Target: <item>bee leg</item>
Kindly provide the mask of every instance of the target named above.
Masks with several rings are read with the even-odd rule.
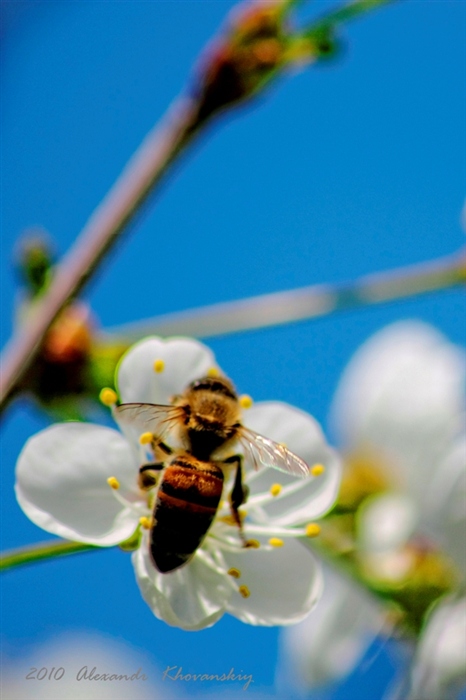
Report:
[[[235,479],[232,491],[229,498],[232,515],[239,529],[239,533],[244,547],[248,547],[249,544],[244,535],[242,521],[238,510],[241,505],[246,502],[249,489],[243,484],[242,477],[242,456],[236,455],[229,458],[224,461],[225,464],[237,464]]]
[[[148,490],[156,485],[157,481],[157,475],[150,473],[153,472],[158,472],[162,470],[166,465],[162,462],[158,462],[156,463],[150,463],[142,465],[139,469],[139,474],[138,483],[141,490]]]
[[[170,456],[173,454],[173,450],[167,445],[164,442],[157,438],[154,438],[152,445],[153,450],[160,449],[165,455]]]

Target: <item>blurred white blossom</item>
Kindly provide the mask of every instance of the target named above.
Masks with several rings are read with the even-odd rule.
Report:
[[[437,605],[428,619],[418,648],[412,675],[412,686],[409,700],[456,700],[460,691],[466,684],[466,597],[458,599],[446,599]]]
[[[322,596],[312,613],[301,623],[283,630],[280,637],[281,657],[277,682],[303,688],[315,687],[340,680],[350,673],[358,663],[382,626],[384,621],[381,607],[377,603],[365,590],[327,568],[324,569],[324,588]]]
[[[2,661],[1,700],[131,700],[174,700],[175,696],[166,685],[161,683],[162,674],[160,670],[151,666],[147,656],[126,644],[98,634],[82,633],[68,633],[31,649],[29,653],[21,655],[21,660]],[[122,677],[111,680],[88,680],[91,675]],[[42,679],[44,668],[47,672],[46,677]]]
[[[357,352],[342,375],[332,407],[332,417],[342,450],[346,456],[341,498],[346,498],[357,514],[356,556],[370,574],[386,583],[397,585],[407,581],[418,565],[420,583],[428,583],[429,575],[460,580],[466,572],[466,549],[463,542],[466,529],[465,383],[466,365],[464,352],[427,324],[407,321],[393,324],[373,336]],[[315,610],[303,623],[282,633],[287,658],[293,656],[303,679],[311,686],[343,676],[358,663],[382,623],[382,611],[369,597],[358,592],[359,602],[355,603],[355,590],[342,576],[335,585],[326,586],[324,596]],[[427,559],[430,549],[451,555],[454,573],[440,561]],[[452,645],[456,643],[456,654],[466,656],[466,640],[451,634]],[[342,663],[331,663],[339,646],[347,650]]]

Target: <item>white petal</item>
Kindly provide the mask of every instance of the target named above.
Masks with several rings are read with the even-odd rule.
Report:
[[[160,574],[155,568],[150,559],[147,536],[145,536],[140,548],[132,555],[137,581],[143,597],[156,617],[171,625],[186,630],[198,630],[211,626],[224,614],[227,601],[232,592],[231,585],[224,571],[216,565],[210,555],[203,550],[199,550],[190,563],[171,573]]]
[[[271,518],[276,525],[283,526],[297,525],[322,516],[331,508],[336,499],[340,482],[341,470],[340,462],[336,452],[327,445],[321,429],[317,422],[308,414],[287,404],[279,402],[261,402],[244,412],[244,422],[246,426],[277,442],[286,444],[287,448],[299,456],[310,466],[321,463],[326,469],[320,476],[298,479],[271,468],[264,468],[256,472],[250,471],[254,468],[246,462],[247,473],[246,478],[251,496],[268,492],[273,484],[287,485],[295,484],[297,489],[288,495],[285,488],[282,494],[272,499],[262,509],[266,519]]]
[[[114,545],[129,537],[134,531],[138,518],[134,511],[124,507],[117,502],[107,482],[107,477],[114,476],[120,481],[122,492],[133,502],[139,497],[136,488],[137,468],[127,441],[117,432],[108,428],[82,423],[69,423],[54,425],[28,440],[18,459],[16,470],[16,493],[19,504],[28,517],[41,528],[64,538],[105,546]]]
[[[369,499],[358,512],[358,537],[361,548],[367,552],[380,553],[398,549],[405,545],[414,532],[419,520],[419,515],[413,501],[409,498],[401,494],[386,494]]]
[[[413,671],[413,687],[410,698],[418,700],[438,700],[442,698],[457,697],[460,689],[466,682],[466,598],[455,601],[447,600],[435,607],[422,634]]]
[[[324,572],[324,590],[321,598],[312,612],[303,622],[282,631],[280,640],[281,652],[280,676],[286,673],[293,685],[308,688],[331,682],[344,677],[353,670],[382,626],[383,622],[383,612],[364,590],[356,587],[343,577],[335,574],[326,568]]]
[[[160,404],[167,405],[173,395],[182,393],[192,381],[206,375],[210,368],[217,367],[214,355],[209,348],[195,340],[187,338],[170,338],[166,340],[155,337],[147,338],[132,346],[123,357],[117,370],[117,383],[122,403],[136,402]],[[158,359],[165,364],[162,372],[154,372],[154,363]]]
[[[382,461],[391,458],[393,469],[400,468],[399,478],[406,480],[408,487],[422,499],[423,491],[452,432],[457,429],[459,415],[464,409],[464,386],[466,366],[464,353],[427,324],[412,321],[396,323],[384,329],[368,340],[356,353],[344,373],[336,394],[333,409],[334,425],[350,449],[367,445],[380,454]]]
[[[268,626],[293,624],[300,621],[307,615],[321,595],[322,587],[322,577],[320,567],[311,552],[297,540],[287,539],[282,547],[278,547],[271,550],[260,549],[244,549],[237,552],[224,551],[224,558],[228,565],[237,569],[242,573],[238,583],[247,586],[250,592],[250,597],[244,598],[238,593],[234,593],[227,605],[227,611],[244,622],[251,624]]]
[[[465,544],[466,522],[466,436],[460,435],[451,444],[450,448],[441,463],[430,487],[426,513],[427,526],[431,526],[434,535],[439,539],[441,544],[452,557],[466,580],[466,548]]]

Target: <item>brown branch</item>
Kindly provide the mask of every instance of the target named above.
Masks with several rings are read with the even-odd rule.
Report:
[[[335,313],[404,299],[441,290],[464,286],[466,279],[466,256],[463,250],[459,254],[385,272],[368,275],[345,284],[322,284],[284,291],[167,314],[109,329],[101,336],[108,342],[124,342],[128,344],[150,335],[187,335],[200,338],[213,337],[325,317]]]
[[[200,125],[198,119],[198,105],[194,100],[186,98],[178,101],[170,111],[163,123],[151,131],[128,163],[120,177],[94,212],[74,244],[59,266],[46,295],[36,302],[29,315],[27,323],[20,327],[6,348],[1,358],[0,401],[2,406],[7,403],[27,370],[36,357],[45,334],[57,316],[70,300],[79,293],[108,250],[115,242],[147,197],[156,183],[160,181],[170,165],[191,139]]]

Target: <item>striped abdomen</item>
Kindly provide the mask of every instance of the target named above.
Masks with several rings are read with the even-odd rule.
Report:
[[[163,574],[174,570],[189,561],[204,538],[214,518],[221,498],[223,486],[223,471],[214,464],[200,463],[195,459],[177,458],[165,470],[157,495],[154,511],[154,524],[150,534],[150,553],[156,568]]]

